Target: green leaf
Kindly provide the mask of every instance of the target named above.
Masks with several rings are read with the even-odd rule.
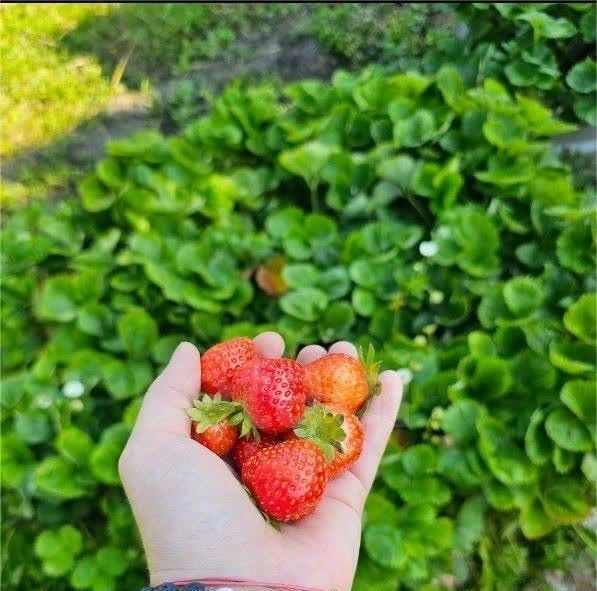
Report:
[[[153,374],[151,366],[146,362],[132,361],[124,362],[113,358],[102,365],[103,380],[106,388],[113,398],[120,399],[126,399],[143,393],[152,381]]]
[[[456,445],[465,445],[474,441],[477,437],[476,423],[482,411],[482,407],[474,400],[463,399],[456,402],[446,409],[442,418],[442,429],[453,438]]]
[[[24,413],[19,413],[15,415],[14,426],[14,430],[18,437],[27,443],[32,444],[38,444],[50,438],[51,430],[48,417],[44,412],[32,410]]]
[[[101,572],[113,577],[117,577],[123,574],[127,569],[129,562],[124,551],[114,546],[104,546],[97,552],[96,559],[98,568]]]
[[[300,226],[303,222],[304,216],[304,212],[295,207],[288,207],[280,209],[267,217],[265,224],[266,228],[269,234],[274,237],[280,239],[284,237],[295,228]]]
[[[389,568],[397,569],[403,567],[407,559],[404,549],[404,534],[399,529],[386,524],[381,524],[367,528],[364,535],[364,545],[369,556],[376,562],[382,566]]]
[[[503,293],[505,303],[512,313],[517,317],[525,317],[532,313],[541,306],[544,297],[542,288],[538,281],[530,277],[517,277],[512,279],[504,284]]]
[[[522,532],[525,537],[532,540],[540,538],[548,534],[553,529],[553,524],[550,518],[546,513],[540,500],[535,498],[531,503],[527,504],[521,509],[520,516],[520,523]]]
[[[436,451],[431,445],[425,444],[419,444],[410,447],[402,454],[401,458],[402,464],[405,470],[409,475],[414,476],[432,473],[436,470],[438,460]]]
[[[97,575],[97,566],[93,558],[86,556],[79,561],[76,565],[75,568],[70,577],[70,582],[73,588],[79,590],[91,588]]]
[[[589,451],[593,448],[593,444],[591,434],[585,425],[571,412],[565,408],[557,408],[550,413],[545,422],[545,427],[546,431],[552,440],[559,446],[566,450],[577,452]]]
[[[394,524],[398,519],[399,514],[397,508],[387,497],[380,493],[374,491],[369,494],[365,503],[364,516],[364,527],[367,528],[371,526],[385,524]]]
[[[63,429],[58,436],[56,443],[56,449],[68,460],[82,466],[85,465],[93,447],[93,442],[90,436],[80,429],[74,426],[70,426]]]
[[[544,392],[550,391],[554,388],[557,378],[557,372],[544,355],[540,355],[527,349],[515,356],[511,365],[513,382],[519,389],[529,393]]]
[[[475,357],[494,356],[496,352],[495,346],[490,336],[479,331],[470,332],[467,338],[470,351]]]
[[[593,430],[597,414],[597,385],[595,381],[583,380],[573,380],[565,383],[560,392],[560,400],[588,427]]]
[[[588,293],[582,295],[566,312],[563,319],[564,324],[569,331],[583,341],[590,344],[594,343],[597,339],[597,294],[593,293]]]
[[[109,209],[114,203],[116,199],[116,193],[104,185],[96,175],[92,174],[85,178],[79,185],[79,193],[81,197],[81,201],[83,206],[87,211],[95,213]]]
[[[585,492],[582,486],[574,477],[562,476],[553,478],[551,482],[547,483],[542,490],[541,498],[545,512],[552,520],[559,524],[573,524],[581,521],[586,517],[590,510],[590,506],[586,498]]]
[[[352,588],[352,591],[396,591],[399,584],[401,571],[383,567],[369,558],[365,552],[362,552],[359,558],[358,566]]]
[[[89,476],[82,472],[78,466],[62,458],[55,456],[47,456],[37,467],[35,471],[35,482],[40,491],[50,494],[63,499],[76,499],[88,495],[92,490],[93,484]]]
[[[90,302],[81,308],[78,313],[77,320],[77,326],[84,333],[95,336],[102,336],[111,328],[112,320],[112,315],[110,309],[105,305],[94,302]]]
[[[511,434],[503,424],[485,414],[480,417],[477,422],[477,428],[479,432],[479,450],[483,458],[496,478],[508,487],[533,483],[537,477],[537,469],[517,445]]]
[[[483,489],[485,496],[489,504],[498,511],[512,511],[516,506],[512,490],[497,480],[491,480],[484,482]]]
[[[317,141],[313,141],[302,145],[296,148],[289,149],[280,153],[279,160],[281,166],[290,172],[303,178],[309,187],[313,188],[318,184],[318,180],[322,169],[330,156],[337,150],[330,146]]]
[[[349,303],[344,301],[335,301],[330,304],[325,311],[322,319],[320,332],[322,341],[327,343],[348,338],[350,333],[350,329],[355,322],[355,314]]]
[[[318,282],[318,287],[325,292],[330,300],[341,298],[349,292],[350,288],[350,280],[348,272],[346,268],[342,266],[337,267],[332,267],[325,270],[319,275]]]
[[[306,322],[314,322],[319,319],[321,315],[328,305],[328,298],[324,292],[316,288],[308,287],[304,287],[283,295],[280,299],[280,306],[282,310],[291,316]]]
[[[569,223],[565,228],[557,239],[556,243],[558,259],[564,267],[578,273],[584,273],[595,266],[593,254],[594,252],[594,244],[591,231],[587,224],[573,223]]]
[[[528,10],[517,16],[516,19],[527,21],[533,29],[535,43],[542,38],[553,39],[559,39],[571,37],[575,34],[576,28],[572,22],[565,18],[554,18],[545,12],[538,10]]]
[[[525,449],[527,454],[533,463],[540,466],[548,463],[551,458],[553,450],[553,444],[546,432],[544,426],[545,416],[545,412],[537,408],[531,416],[525,436]]]
[[[130,308],[119,320],[117,326],[119,336],[126,350],[132,358],[141,359],[147,357],[151,349],[157,340],[158,336],[158,328],[154,319],[142,308]]]
[[[576,97],[573,107],[575,113],[579,118],[582,121],[594,127],[597,126],[597,106],[594,94],[586,95]]]
[[[597,62],[588,56],[582,61],[577,63],[571,68],[566,76],[566,83],[575,91],[581,93],[591,93],[597,90]]]
[[[99,481],[106,484],[116,486],[120,484],[120,480],[118,472],[118,460],[128,438],[129,430],[124,424],[116,423],[109,429],[105,431],[100,442],[93,451],[90,457],[89,465],[92,472]]]
[[[294,289],[307,286],[312,287],[316,286],[320,278],[320,272],[313,264],[306,264],[298,263],[285,265],[282,270],[282,278],[289,288]]]
[[[73,286],[71,278],[65,275],[57,275],[47,280],[43,285],[36,302],[36,313],[39,319],[49,321],[68,322],[74,319],[77,313],[77,304],[73,295]]]
[[[566,373],[576,375],[586,373],[594,370],[596,353],[595,347],[588,344],[568,342],[558,340],[551,343],[549,347],[549,357],[552,364]]]
[[[451,493],[450,489],[441,479],[434,476],[411,476],[405,473],[397,473],[383,472],[382,476],[388,486],[400,494],[404,501],[410,505],[417,505],[428,504],[440,506],[447,504],[451,499]]]
[[[353,289],[352,298],[352,304],[357,314],[367,317],[371,316],[374,312],[377,305],[377,301],[374,295],[368,290],[360,288]]]
[[[391,182],[404,189],[410,186],[411,180],[415,170],[415,162],[409,155],[399,155],[395,157],[382,160],[377,167],[377,172],[378,176]]]
[[[416,111],[411,115],[397,117],[393,117],[390,104],[390,116],[394,122],[393,135],[394,141],[397,147],[413,147],[420,146],[427,142],[438,134],[438,126],[433,112],[425,109],[420,109]]]
[[[467,357],[462,360],[458,367],[459,376],[464,380],[467,385],[478,397],[488,399],[497,398],[506,394],[512,385],[512,381],[510,365],[507,361],[496,357],[489,357],[479,358]]]
[[[583,457],[581,468],[582,472],[587,479],[592,482],[597,482],[597,457],[595,453],[586,453]]]
[[[488,142],[499,148],[516,152],[522,149],[525,145],[526,135],[525,128],[522,121],[517,117],[511,115],[495,113],[491,112],[483,126],[483,132]]]
[[[484,531],[485,523],[486,501],[482,496],[474,496],[469,498],[463,503],[458,512],[456,519],[456,526],[454,534],[454,548],[459,551],[469,554],[480,540]]]
[[[436,80],[437,86],[447,104],[458,113],[464,113],[470,107],[471,103],[466,94],[466,90],[461,76],[457,69],[450,65],[445,65],[440,68],[436,75]]]
[[[565,474],[571,471],[576,466],[578,456],[576,453],[557,447],[554,448],[552,456],[552,461],[556,471],[560,474]]]

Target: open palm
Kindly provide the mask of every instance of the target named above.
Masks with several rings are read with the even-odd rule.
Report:
[[[328,484],[324,498],[313,515],[297,523],[286,525],[278,532],[265,522],[227,463],[189,438],[190,421],[185,411],[198,395],[201,380],[199,351],[190,343],[182,343],[174,353],[169,364],[148,390],[136,424],[120,460],[121,477],[141,533],[148,562],[152,584],[195,580],[232,581],[250,581],[263,584],[282,584],[328,591],[349,591],[359,552],[362,509],[397,413],[401,394],[401,383],[395,371],[381,373],[382,394],[374,399],[363,419],[365,431],[365,446],[360,459],[350,470]],[[277,333],[262,333],[255,340],[259,352],[266,357],[281,357],[284,349],[283,339]],[[297,360],[303,364],[327,353],[322,347],[314,345],[302,349]],[[351,343],[341,342],[331,346],[330,351],[357,355]]]

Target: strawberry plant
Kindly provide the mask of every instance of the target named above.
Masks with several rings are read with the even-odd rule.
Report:
[[[456,65],[468,79],[480,81],[488,77],[497,77],[517,90],[522,89],[536,97],[542,97],[560,114],[572,120],[578,120],[593,126],[597,125],[596,95],[595,28],[596,12],[595,3],[488,3],[474,3],[458,3],[456,13],[468,27],[468,33],[460,39],[439,36],[437,46],[431,49],[425,58],[427,66],[433,70],[447,61]]]
[[[591,188],[575,186],[571,172],[549,149],[548,138],[573,129],[524,91],[514,96],[493,77],[470,88],[454,67],[445,66],[432,76],[413,73],[386,74],[373,67],[354,74],[337,71],[330,84],[308,80],[284,87],[231,85],[214,101],[210,112],[170,138],[152,130],[109,143],[107,154],[71,199],[52,206],[33,205],[8,215],[3,225],[2,274],[2,434],[3,584],[8,588],[131,590],[145,583],[142,549],[118,479],[117,460],[138,411],[141,396],[181,339],[193,340],[204,350],[218,342],[274,328],[285,336],[288,357],[302,344],[350,339],[365,348],[371,341],[383,367],[398,368],[409,385],[396,428],[366,508],[361,557],[354,590],[521,589],[545,568],[563,567],[591,538],[582,525],[592,506],[595,478],[595,201]],[[235,456],[257,488],[261,479],[250,440]],[[283,444],[300,454],[303,442]]]

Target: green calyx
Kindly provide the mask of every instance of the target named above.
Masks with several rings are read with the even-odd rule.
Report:
[[[194,402],[194,407],[186,410],[189,417],[197,423],[195,429],[197,433],[202,433],[211,426],[218,424],[224,421],[234,426],[240,426],[240,436],[242,437],[250,435],[255,439],[259,439],[259,434],[246,413],[242,404],[238,402],[223,400],[218,392],[212,398],[209,394],[204,394]]]
[[[343,451],[341,443],[345,439],[346,435],[342,427],[344,419],[343,415],[333,413],[320,404],[316,403],[306,408],[303,418],[297,424],[294,430],[295,435],[300,438],[308,440],[317,445],[322,451],[328,462],[332,461],[336,453]]]
[[[370,396],[379,395],[381,387],[379,380],[379,370],[382,362],[375,360],[375,351],[373,345],[369,343],[366,356],[361,348],[359,352],[359,358],[365,369]]]
[[[369,394],[362,406],[356,414],[360,418],[362,417],[368,408],[373,397],[379,395],[381,392],[381,385],[379,379],[379,370],[382,362],[375,360],[375,351],[373,345],[369,344],[366,355],[361,348],[359,351],[359,358],[365,369],[369,392]]]

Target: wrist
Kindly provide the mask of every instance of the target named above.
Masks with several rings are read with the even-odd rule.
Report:
[[[164,583],[155,587],[146,587],[141,591],[323,591],[323,590],[304,587],[291,586],[280,584],[269,584],[263,583],[232,580],[214,580],[213,579],[198,581],[182,581],[170,583]],[[335,590],[325,590],[329,591]]]

